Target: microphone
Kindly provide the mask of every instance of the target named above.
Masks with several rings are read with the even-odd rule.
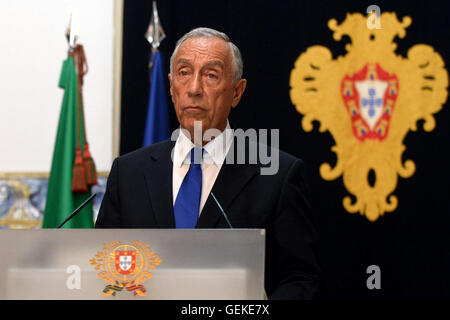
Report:
[[[214,192],[209,193],[211,194],[216,203],[225,219],[228,224],[230,229],[234,229],[233,228],[229,220],[227,215],[213,193]]]
[[[94,193],[86,200],[74,211],[70,214],[70,216],[65,219],[57,228],[58,229],[59,229],[67,222],[71,219],[82,209],[96,196],[96,193]]]

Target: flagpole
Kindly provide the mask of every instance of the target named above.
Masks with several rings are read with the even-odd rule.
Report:
[[[152,14],[147,32],[146,33],[146,38],[151,46],[149,61],[150,84],[148,108],[147,112],[143,143],[144,147],[166,139],[169,137],[169,124],[167,102],[165,86],[165,75],[163,71],[163,61],[161,52],[158,51],[161,41],[165,38],[165,33],[160,21],[156,4],[153,0]]]

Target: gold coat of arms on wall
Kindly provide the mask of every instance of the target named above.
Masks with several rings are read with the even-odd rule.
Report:
[[[383,13],[380,17],[381,29],[368,29],[367,19],[371,17],[356,13],[347,15],[345,20],[339,25],[335,19],[329,20],[328,25],[333,32],[333,38],[339,42],[345,34],[350,37],[351,43],[346,45],[346,54],[333,59],[331,51],[323,46],[312,46],[299,56],[291,73],[290,83],[291,89],[290,93],[291,99],[298,112],[303,115],[302,128],[307,132],[313,129],[313,121],[320,122],[319,132],[329,131],[335,140],[335,144],[331,149],[337,155],[337,164],[333,167],[328,163],[323,163],[319,168],[321,177],[326,180],[333,180],[343,176],[343,182],[346,188],[356,199],[346,196],[343,200],[343,206],[350,213],[359,212],[373,222],[386,212],[393,212],[398,207],[398,200],[394,193],[397,185],[398,177],[409,178],[415,173],[415,162],[411,159],[402,160],[402,155],[406,148],[403,142],[408,132],[417,130],[417,121],[424,119],[423,130],[432,131],[436,124],[433,115],[439,111],[447,99],[448,74],[441,57],[430,45],[418,44],[409,49],[406,57],[396,54],[397,45],[394,41],[395,37],[404,38],[406,34],[406,29],[412,22],[411,17],[405,17],[399,22],[395,13]],[[374,179],[369,179],[370,174]]]

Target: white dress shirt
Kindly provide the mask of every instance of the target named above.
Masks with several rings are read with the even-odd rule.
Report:
[[[227,119],[227,126],[223,132],[204,146],[203,161],[201,165],[202,173],[202,187],[199,212],[199,216],[213,186],[230,147],[232,143],[233,134]],[[181,129],[175,145],[173,155],[173,206],[184,178],[188,171],[190,166],[190,152],[194,145],[189,138],[188,139]]]

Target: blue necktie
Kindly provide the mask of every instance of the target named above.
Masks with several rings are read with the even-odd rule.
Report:
[[[174,207],[175,224],[176,228],[195,228],[197,222],[199,211],[202,186],[202,172],[201,168],[202,148],[192,148],[190,153],[191,161],[190,167],[182,183],[177,196]]]

